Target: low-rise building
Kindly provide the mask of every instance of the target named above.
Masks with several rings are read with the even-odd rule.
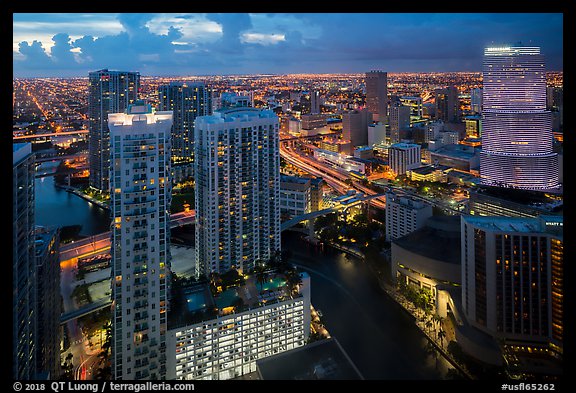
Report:
[[[448,180],[448,174],[453,170],[451,167],[440,165],[436,166],[429,165],[411,169],[407,171],[407,175],[411,180],[416,181],[420,181],[441,182],[446,183]]]
[[[281,274],[272,272],[265,275],[262,282],[257,282],[255,275],[248,277],[243,284],[220,289],[214,296],[206,284],[194,284],[184,290],[183,310],[179,310],[177,319],[167,332],[167,379],[190,380],[200,379],[209,380],[223,380],[235,378],[256,371],[256,361],[271,356],[300,347],[305,345],[310,333],[310,278],[306,272],[298,273],[302,282],[292,289],[286,277]]]

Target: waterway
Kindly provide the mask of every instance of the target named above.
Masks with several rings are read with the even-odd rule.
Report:
[[[381,289],[373,275],[361,260],[338,251],[319,251],[301,239],[302,234],[285,231],[282,235],[282,248],[292,250],[292,262],[311,274],[311,293],[313,306],[323,312],[322,320],[331,335],[336,338],[366,379],[397,380],[428,379],[442,379],[448,369],[447,363],[440,357],[437,362],[426,350],[427,342],[410,317],[392,300]],[[36,179],[36,220],[39,225],[59,226],[82,224],[81,234],[87,236],[107,231],[110,221],[108,212],[77,196],[55,187],[53,175]],[[50,171],[51,166],[42,164],[39,170]]]
[[[315,308],[321,310],[323,315],[322,320],[331,335],[336,338],[366,379],[394,379],[398,380],[429,379],[443,379],[450,365],[439,356],[438,363],[432,355],[427,354],[427,341],[414,323],[413,319],[385,294],[367,266],[359,259],[335,250],[321,251],[301,240],[302,234],[284,231],[282,235],[282,248],[291,250],[293,255],[290,261],[309,273],[311,277],[311,301]]]
[[[65,190],[57,187],[56,188],[53,175],[35,178],[35,205],[36,225],[57,227],[58,226],[81,225],[82,227],[79,234],[82,236],[89,236],[108,231],[110,220],[108,211]],[[37,168],[37,174],[49,174],[53,173],[58,165],[58,161],[41,163]]]

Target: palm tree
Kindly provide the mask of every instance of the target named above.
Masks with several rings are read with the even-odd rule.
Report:
[[[440,331],[438,333],[438,338],[440,339],[442,347],[444,346],[443,342],[445,337],[446,337],[446,334],[444,330],[440,329]]]
[[[260,289],[262,292],[263,288],[263,284],[265,283],[266,279],[265,265],[261,263],[257,263],[261,260],[257,260],[259,261],[256,261],[256,265],[254,271],[256,275],[256,280],[260,285]]]
[[[302,283],[302,280],[300,274],[294,269],[287,271],[286,274],[286,280],[291,293],[297,290],[297,286]]]
[[[432,319],[427,319],[426,323],[425,325],[429,332],[430,333],[431,331],[431,327],[432,329],[433,324],[431,320]]]
[[[429,355],[433,355],[435,359],[435,364],[436,370],[438,367],[438,352],[436,348],[432,343],[431,341],[428,341],[426,349],[427,354]]]

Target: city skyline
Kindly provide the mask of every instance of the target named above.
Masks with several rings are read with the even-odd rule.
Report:
[[[16,67],[13,76],[13,378],[56,380],[260,380],[293,379],[443,380],[460,379],[509,382],[543,378],[552,384],[563,376],[565,307],[563,219],[564,73],[545,66],[562,59],[562,14],[460,14],[348,14],[98,14],[21,14],[14,16]],[[78,76],[18,77],[17,72],[79,72]],[[445,68],[473,66],[479,61],[478,71],[450,71]],[[410,71],[424,64],[435,72]],[[33,40],[34,29],[50,34]],[[541,41],[552,34],[556,43]],[[200,75],[205,66],[212,75]]]
[[[488,14],[484,13],[448,14],[421,13],[365,14],[311,14],[143,14],[72,14],[18,14],[13,14],[13,64],[15,77],[65,77],[84,76],[90,71],[102,68],[119,69],[160,76],[184,75],[316,73],[354,73],[379,68],[391,72],[434,72],[481,71],[483,47],[510,45],[521,41],[527,45],[537,45],[543,48],[548,62],[548,70],[561,71],[563,67],[563,17],[561,13]]]

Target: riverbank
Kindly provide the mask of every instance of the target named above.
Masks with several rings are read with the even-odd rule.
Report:
[[[101,208],[109,211],[110,207],[105,203],[89,196],[83,193],[77,189],[73,187],[69,186],[66,186],[55,183],[55,187],[62,189],[66,191],[74,194],[94,204],[95,204]]]
[[[373,264],[368,262],[362,252],[345,246],[330,242],[327,242],[328,245],[343,252],[361,259],[376,279],[380,288],[406,313],[412,317],[416,326],[424,336],[442,356],[449,363],[463,375],[470,380],[476,379],[471,374],[458,363],[455,360],[444,348],[443,343],[435,337],[427,332],[425,323],[422,319],[418,309],[410,302],[395,288],[386,282],[382,276],[375,268]]]

